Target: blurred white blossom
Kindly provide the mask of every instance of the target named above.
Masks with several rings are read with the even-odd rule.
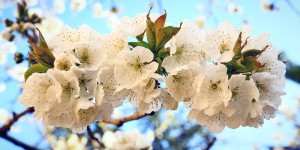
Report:
[[[86,8],[87,4],[87,0],[71,0],[71,5],[70,3],[71,10],[77,12],[81,11]]]
[[[7,61],[7,54],[5,52],[1,51],[0,52],[0,65],[2,65],[6,63]]]
[[[41,17],[45,14],[43,14],[43,10],[41,8],[37,7],[35,8],[31,8],[28,10],[28,14],[30,18],[31,17],[35,14],[40,17]]]
[[[34,6],[38,4],[38,0],[25,0],[28,5],[30,6]]]
[[[7,71],[10,76],[14,79],[20,82],[23,82],[24,80],[24,74],[28,68],[29,67],[27,67],[23,65],[19,64],[20,65],[16,65],[11,68],[7,68],[9,69]]]
[[[60,14],[64,13],[65,11],[65,0],[54,0],[53,3],[53,7],[55,11],[56,12]]]
[[[0,93],[5,91],[6,89],[6,84],[4,83],[0,83]]]
[[[109,15],[109,11],[103,9],[102,3],[98,2],[94,3],[92,7],[93,15],[94,17],[99,18],[107,17]]]
[[[63,27],[64,23],[63,22],[60,18],[54,16],[50,16],[46,18],[42,20],[43,21],[39,24],[36,24],[36,27],[40,29],[39,30],[43,33],[45,39],[48,40],[52,39],[52,38],[60,32]]]
[[[11,118],[11,115],[6,109],[0,108],[0,125],[4,125],[7,121],[8,120]]]
[[[119,131],[115,132],[107,131],[105,132],[102,138],[102,140],[106,148],[114,150],[120,150],[118,149],[127,150],[138,150],[142,149],[151,150],[152,148],[152,143],[154,139],[154,134],[151,132],[150,132],[145,135],[141,134],[139,131],[135,130],[130,130],[132,131],[127,131],[123,132]]]

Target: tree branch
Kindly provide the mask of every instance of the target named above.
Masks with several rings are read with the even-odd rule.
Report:
[[[105,148],[104,144],[97,139],[94,135],[94,134],[90,128],[91,127],[87,126],[87,132],[90,139],[93,140],[99,144],[99,146]]]
[[[32,108],[27,108],[27,109],[18,114],[14,114],[12,119],[10,120],[4,125],[0,128],[0,134],[7,133],[5,132],[9,131],[11,126],[20,118],[26,114],[34,111],[34,109]]]
[[[208,150],[213,146],[216,141],[216,137],[213,137],[207,144],[206,148],[203,150]]]
[[[14,144],[19,146],[25,149],[29,149],[36,150],[37,148],[31,146],[26,144],[27,143],[24,143],[8,135],[7,133],[10,129],[13,124],[20,118],[26,114],[34,111],[34,109],[32,108],[27,108],[27,109],[18,114],[13,114],[13,118],[11,119],[4,125],[0,128],[0,137],[1,137],[9,141]]]
[[[130,121],[139,119],[144,117],[148,115],[149,114],[144,114],[134,113],[133,115],[126,117],[118,119],[104,119],[103,121],[104,123],[113,124],[117,126],[118,127],[122,126],[125,122],[129,122]]]
[[[12,143],[25,149],[35,150],[39,150],[37,148],[26,144],[12,137],[7,134],[0,134],[1,137],[11,142]]]

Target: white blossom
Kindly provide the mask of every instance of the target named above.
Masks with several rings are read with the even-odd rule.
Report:
[[[71,4],[70,7],[72,11],[76,11],[77,12],[81,11],[86,8],[87,5],[87,1],[85,0],[71,0]]]
[[[12,54],[16,52],[17,51],[17,47],[14,42],[10,42],[5,40],[0,37],[0,51],[4,52],[5,53],[10,53]]]
[[[56,36],[50,41],[49,42],[49,46],[54,49],[54,54],[57,53],[61,53],[67,51],[63,49],[68,49],[71,45],[71,50],[73,47],[74,49],[73,44],[78,43],[92,42],[90,41],[99,42],[101,35],[96,31],[92,29],[88,26],[84,24],[77,28],[70,28],[69,26],[65,26],[61,29],[59,34]]]
[[[35,14],[40,17],[41,17],[45,14],[43,14],[43,10],[40,8],[36,7],[34,8],[30,8],[28,11],[28,16],[31,17]]]
[[[260,50],[267,49],[258,57],[258,61],[264,66],[257,71],[262,72],[268,72],[272,74],[276,75],[280,77],[284,76],[284,75],[286,71],[286,66],[282,61],[278,60],[279,53],[278,52],[269,40],[269,35],[268,33],[264,33],[255,38],[250,38],[247,43],[243,51],[253,49]]]
[[[52,105],[53,104],[58,101],[61,92],[58,92],[62,89],[59,85],[55,85],[55,81],[52,80],[47,74],[43,73],[34,73],[29,77],[25,83],[20,86],[24,89],[22,94],[19,98],[21,104],[25,105],[28,107],[35,107],[35,110],[40,111],[46,111],[51,109]]]
[[[4,92],[6,89],[6,84],[4,83],[0,83],[0,93]]]
[[[0,108],[0,124],[3,125],[11,118],[11,116],[7,110],[2,108]]]
[[[19,64],[20,65],[16,65],[11,68],[8,68],[7,73],[14,79],[20,82],[24,81],[24,74],[28,68],[29,67],[27,67],[23,65]]]
[[[109,15],[109,12],[104,10],[103,11],[102,3],[98,2],[95,2],[92,7],[93,12],[93,16],[97,18],[101,18],[105,17]]]
[[[190,101],[190,98],[196,94],[196,92],[192,85],[194,82],[194,80],[201,70],[201,66],[193,62],[188,63],[190,64],[180,67],[179,67],[172,71],[166,78],[166,86],[168,91],[171,95],[177,101]]]
[[[55,11],[56,12],[60,14],[64,13],[65,11],[65,0],[54,0],[53,3],[53,7]]]
[[[203,110],[192,109],[189,113],[187,118],[188,120],[195,119],[197,123],[201,125],[206,126],[208,127],[209,131],[216,133],[220,133],[224,128],[226,124],[226,115],[222,112],[217,113],[211,116],[206,114]]]
[[[229,88],[231,89],[232,93],[232,97],[227,107],[223,111],[228,117],[226,121],[227,126],[231,128],[236,128],[243,124],[246,118],[251,111],[253,100],[257,100],[259,96],[259,92],[253,80],[252,79],[248,80],[246,80],[246,76],[244,75],[232,75],[229,81]]]
[[[177,67],[184,65],[186,65],[191,61],[198,63],[200,63],[204,58],[205,60],[205,54],[202,50],[202,46],[201,42],[203,42],[204,38],[204,33],[195,26],[193,26],[190,22],[186,21],[184,21],[182,26],[180,30],[170,41],[170,56],[166,57],[163,61],[162,66],[167,70],[165,71],[170,72]]]
[[[285,94],[285,93],[283,90],[285,83],[285,81],[281,78],[279,78],[275,75],[273,75],[267,72],[264,72],[260,73],[256,73],[251,76],[260,92],[259,100],[266,102],[271,102],[275,99],[273,98],[279,97]]]
[[[85,137],[80,137],[76,134],[70,134],[70,136],[66,137],[58,137],[60,138],[53,137],[54,139],[55,140],[50,140],[50,139],[52,136],[50,138],[50,135],[47,135],[46,138],[50,143],[53,148],[53,149],[60,150],[70,149],[75,150],[84,150],[86,149],[86,145],[88,141],[89,140]]]
[[[26,0],[26,4],[28,4],[30,6],[34,6],[38,4],[38,0]]]
[[[108,67],[103,69],[100,71],[98,76],[99,82],[98,84],[102,86],[104,91],[104,103],[108,102],[114,107],[116,107],[122,105],[124,101],[129,95],[130,91],[126,89],[124,89],[120,91],[116,91],[120,84],[118,83],[114,77],[114,69],[112,65]]]
[[[96,71],[88,71],[85,69],[74,66],[74,67],[71,68],[71,71],[75,73],[78,79],[80,90],[80,98],[90,99],[93,98],[97,91],[97,83],[96,79],[98,72]]]
[[[73,48],[69,49],[68,48],[68,53],[69,53],[75,57],[69,57],[74,60],[71,60],[77,63],[77,64],[80,68],[84,68],[90,70],[98,70],[101,65],[103,64],[107,57],[106,53],[96,44],[93,42],[87,42],[83,43],[77,43],[73,45]],[[100,44],[99,42],[98,44]]]
[[[8,28],[7,30],[3,30],[1,33],[2,38],[8,41],[10,41],[11,37],[12,39],[12,34],[10,30]]]
[[[121,89],[120,90],[124,88],[129,89],[131,89],[137,86],[144,79],[146,79],[152,76],[155,71],[157,70],[158,65],[159,64],[155,62],[151,62],[153,59],[153,54],[150,50],[143,47],[136,47],[131,51],[124,51],[120,53],[117,59],[119,60],[115,65],[114,75],[116,80],[120,83],[120,87],[117,89]]]
[[[207,30],[206,33],[205,39],[204,50],[212,59],[215,62],[227,62],[231,60],[233,58],[234,54],[233,49],[240,32],[243,32],[242,36],[245,40],[248,37],[250,30],[247,26],[242,28],[243,29],[239,30],[232,24],[225,22],[220,24],[216,30]],[[246,41],[242,39],[242,42]]]
[[[46,40],[47,41],[51,40],[56,35],[62,30],[63,26],[63,21],[61,19],[54,16],[49,16],[47,17],[41,21],[41,23],[34,25],[43,33],[44,37]]]
[[[228,79],[227,72],[226,74],[227,69],[225,65],[219,64],[218,65],[210,64],[210,65],[206,66],[204,75],[200,73],[200,77],[198,77],[195,81],[197,85],[197,95],[192,99],[193,101],[193,109],[202,110],[204,110],[204,113],[210,116],[215,116],[213,115],[220,113],[223,107],[223,106],[227,107],[232,96],[232,92],[231,91],[228,87]]]
[[[153,133],[149,133],[146,135],[141,134],[139,131],[135,130],[130,130],[132,131],[128,131],[122,132],[118,131],[114,133],[110,131],[106,131],[103,136],[102,139],[104,143],[105,147],[106,147],[113,150],[121,149],[126,150],[136,150],[145,149],[149,150],[152,149],[152,143],[154,139],[154,135]]]
[[[137,15],[132,18],[125,16],[120,19],[118,30],[119,30],[124,33],[123,34],[131,36],[137,36],[144,32],[146,29],[147,14],[146,13],[142,13]],[[151,14],[150,17],[151,20],[154,21],[160,16],[156,14]]]
[[[107,56],[110,62],[113,63],[114,60],[119,53],[123,51],[129,51],[129,47],[128,42],[126,37],[118,33],[114,32],[103,36],[102,41],[102,49],[105,49],[106,53],[107,51]]]
[[[58,58],[57,56],[54,62],[54,69],[60,70],[63,71],[69,71],[73,65],[74,66],[75,66],[75,62],[71,59],[70,60],[70,55],[72,54],[67,53],[63,53],[59,55],[58,54]]]
[[[0,65],[6,64],[7,60],[7,54],[5,52],[1,51],[0,52]]]

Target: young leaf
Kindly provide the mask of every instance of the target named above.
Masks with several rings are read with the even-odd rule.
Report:
[[[38,46],[42,48],[49,49],[47,44],[41,32],[37,27],[36,29],[38,30],[39,34],[39,41]]]
[[[144,35],[146,31],[146,29],[144,32],[137,36],[136,35],[136,39],[140,42],[143,41]]]
[[[158,30],[164,28],[165,23],[167,15],[166,10],[165,11],[164,15],[162,15],[154,22],[154,26],[156,31],[156,34]]]
[[[152,47],[150,48],[155,48],[155,28],[154,24],[151,20],[149,16],[150,14],[150,10],[152,9],[150,9],[148,14],[147,17],[147,21],[146,32],[148,44]]]
[[[241,40],[242,36],[242,32],[240,32],[237,40],[236,41],[236,42],[233,49],[234,54],[240,54],[242,50],[242,44],[241,46],[242,42]]]
[[[151,49],[150,45],[147,43],[143,41],[139,41],[141,42],[129,42],[129,45],[133,47],[133,48],[137,46],[141,46],[146,48]]]
[[[175,27],[169,26],[163,28],[164,34],[163,38],[161,40],[159,43],[158,45],[157,43],[156,49],[160,49],[174,36],[178,33],[181,28],[182,23],[181,22],[179,27]]]
[[[242,54],[243,57],[245,58],[249,56],[254,57],[256,57],[262,53],[264,51],[253,49],[249,49],[251,50],[244,51]]]
[[[53,68],[54,66],[55,57],[54,56],[48,46],[41,32],[38,29],[39,33],[39,38],[38,45],[33,42],[33,40],[35,40],[30,37],[28,37],[28,42],[32,48],[33,49],[31,54],[30,55],[35,61],[40,63],[44,65],[45,66]]]
[[[36,64],[35,64],[29,67],[27,70],[24,75],[25,81],[26,81],[28,77],[32,75],[34,73],[43,73],[47,72],[48,68],[49,70],[50,68],[43,65],[39,63],[38,63]]]
[[[38,46],[32,42],[28,40],[28,42],[31,46],[33,50],[33,53],[30,53],[30,56],[38,62],[48,67],[49,67],[53,68],[54,66],[55,57],[54,56],[50,50],[51,49],[40,49],[42,48]]]

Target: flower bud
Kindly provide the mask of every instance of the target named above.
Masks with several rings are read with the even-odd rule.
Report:
[[[18,64],[23,62],[24,60],[24,55],[22,53],[16,52],[14,55],[14,61]]]
[[[5,18],[4,23],[6,27],[11,27],[14,22],[8,19],[6,19]]]

